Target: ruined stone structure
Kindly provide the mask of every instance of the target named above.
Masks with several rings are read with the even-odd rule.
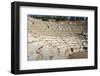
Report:
[[[38,19],[30,17],[28,17],[27,21],[27,25],[28,31],[27,29],[28,39],[27,43],[28,47],[27,46],[28,50],[28,60],[51,60],[62,59],[66,59],[87,58],[88,53],[87,48],[88,50],[87,44],[88,46],[87,39],[88,39],[87,32],[87,31],[83,29],[86,28],[86,24],[85,21],[82,20],[78,21],[68,21],[70,20],[57,21],[53,19],[49,19],[46,21],[41,20],[43,19]],[[84,26],[85,24],[85,28]]]

